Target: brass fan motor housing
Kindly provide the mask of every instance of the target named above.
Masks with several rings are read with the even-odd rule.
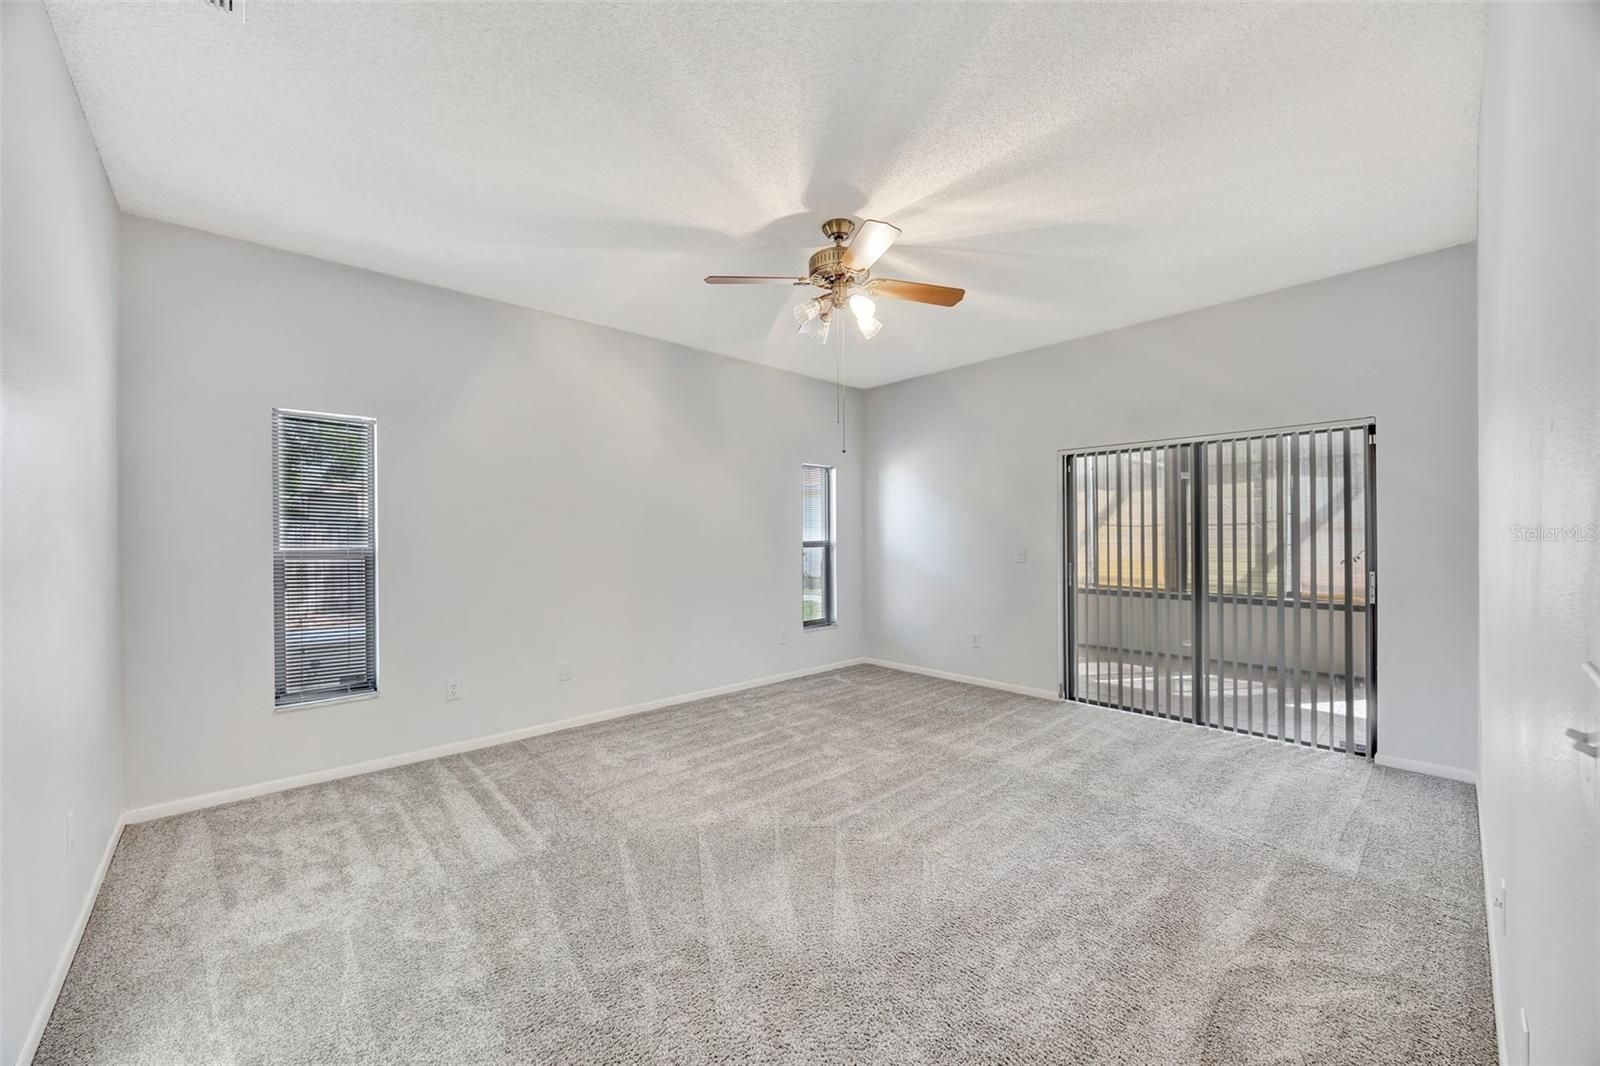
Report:
[[[851,271],[842,264],[846,246],[856,227],[852,219],[844,218],[833,218],[822,224],[821,231],[833,244],[816,252],[810,257],[807,276],[816,284],[822,287],[831,287],[842,280],[853,280],[865,276],[865,271]]]
[[[851,273],[843,265],[842,261],[845,250],[843,246],[835,245],[819,250],[811,256],[808,265],[808,277],[816,281],[831,283],[847,276]]]

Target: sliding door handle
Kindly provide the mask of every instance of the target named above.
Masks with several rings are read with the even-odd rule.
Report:
[[[1592,757],[1600,757],[1600,732],[1584,731],[1574,728],[1567,728],[1564,733],[1572,742],[1575,750]],[[1583,672],[1600,687],[1600,668],[1592,661],[1585,661],[1582,665]]]
[[[1591,757],[1600,757],[1600,732],[1587,732],[1572,728],[1565,729],[1565,735],[1572,740],[1574,749]]]

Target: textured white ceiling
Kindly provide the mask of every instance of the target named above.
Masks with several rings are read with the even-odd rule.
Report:
[[[1075,5],[375,3],[241,1],[231,16],[199,0],[54,2],[49,8],[120,205],[128,211],[828,378],[835,354],[793,334],[794,289],[705,287],[706,273],[797,274],[822,239],[815,227],[835,213],[891,220],[905,233],[875,273],[966,287],[968,299],[953,310],[882,301],[883,334],[847,349],[847,380],[868,387],[1473,240],[1482,9],[1450,4]]]

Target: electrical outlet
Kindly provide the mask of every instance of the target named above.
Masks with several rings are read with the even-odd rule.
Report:
[[[558,667],[558,679],[561,681],[568,681],[572,679],[573,675],[573,667],[571,663],[560,663]]]
[[[462,699],[462,682],[458,679],[451,679],[446,682],[446,686],[445,697],[447,701],[456,701]]]
[[[781,647],[787,644],[787,628],[781,628],[778,632],[778,643]]]
[[[973,633],[970,637],[970,648],[977,649],[981,648],[982,642],[982,637],[981,633]]]
[[[1506,934],[1508,926],[1507,906],[1508,900],[1508,894],[1505,880],[1501,878],[1498,889],[1493,896],[1493,905],[1496,912],[1496,922],[1499,934],[1503,938]]]
[[[74,854],[76,845],[75,814],[75,810],[70,810],[66,816],[66,853],[69,858]]]
[[[1014,562],[1017,564],[1025,564],[1027,561],[1027,551],[1026,547],[1017,547],[1014,551]]]

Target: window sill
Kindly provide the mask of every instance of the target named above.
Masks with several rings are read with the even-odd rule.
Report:
[[[274,706],[274,714],[288,713],[338,704],[359,702],[377,699],[382,694],[378,691],[373,691],[333,696]]]
[[[828,622],[830,623],[803,624],[803,630],[806,632],[833,630],[838,628],[837,622]]]

